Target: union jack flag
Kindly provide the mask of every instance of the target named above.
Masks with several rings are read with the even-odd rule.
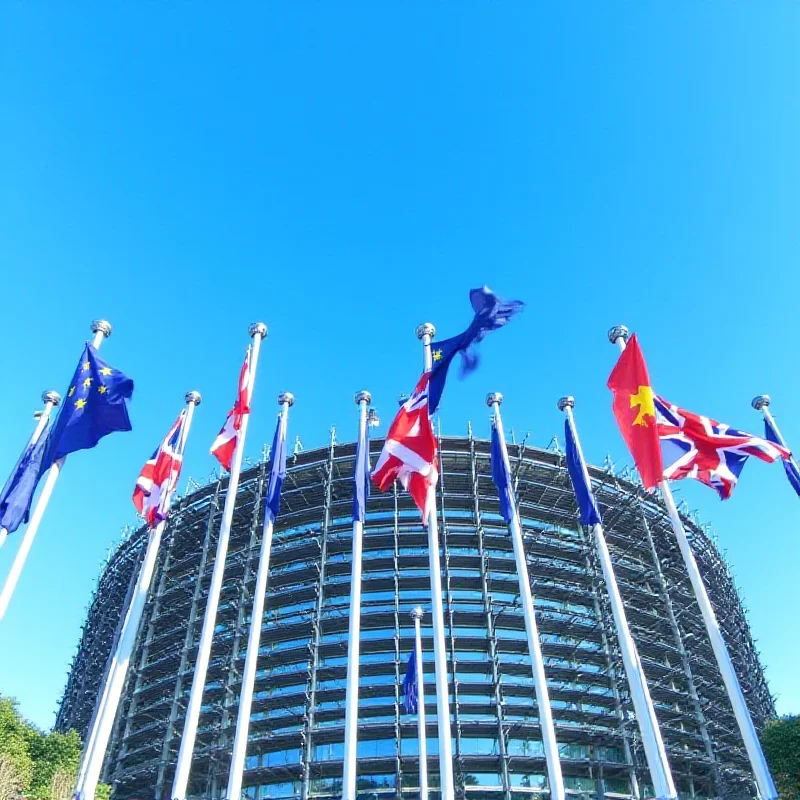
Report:
[[[713,488],[724,501],[730,497],[748,457],[752,455],[770,464],[779,458],[790,458],[790,452],[780,445],[754,435],[734,429],[713,419],[690,412],[671,404],[662,397],[655,397],[657,428],[660,439],[664,468],[663,478],[674,480],[693,478]]]
[[[250,413],[251,382],[250,373],[250,366],[251,348],[248,347],[245,360],[240,372],[237,399],[228,414],[225,423],[211,446],[210,452],[219,462],[223,468],[230,472],[232,459],[238,441],[238,437],[244,416]]]
[[[184,425],[186,417],[185,409],[173,424],[165,438],[144,466],[137,481],[133,496],[133,502],[140,514],[145,517],[151,529],[167,518],[172,495],[177,485],[182,465],[184,441]]]

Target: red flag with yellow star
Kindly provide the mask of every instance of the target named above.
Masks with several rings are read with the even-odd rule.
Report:
[[[652,490],[663,478],[663,468],[659,434],[656,425],[655,394],[651,386],[647,368],[635,334],[633,334],[609,377],[607,384],[613,395],[612,408],[623,437],[634,459],[645,489]]]

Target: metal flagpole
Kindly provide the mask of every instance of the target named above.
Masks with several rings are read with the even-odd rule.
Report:
[[[42,411],[34,413],[34,418],[37,419],[37,424],[25,448],[26,451],[37,443],[46,425],[51,413],[52,409],[60,404],[61,400],[60,394],[55,391],[49,390],[42,393],[42,400],[44,404]],[[8,535],[7,529],[0,526],[0,549],[4,545]]]
[[[363,532],[363,520],[353,519],[353,533],[349,628],[346,691],[345,725],[342,800],[356,800],[359,678],[360,629]],[[355,401],[359,407],[359,429],[358,448],[367,443],[367,411],[372,398],[368,391],[360,391],[355,396]],[[358,474],[359,464],[357,458],[355,468],[355,481],[363,481],[364,476]],[[365,457],[369,458],[368,452]]]
[[[420,626],[423,611],[421,607],[416,607],[411,613],[415,628],[415,659],[417,691],[417,716],[420,790],[420,800],[428,800],[427,748],[424,684],[424,677],[422,659],[421,633]]]
[[[166,520],[162,520],[150,534],[135,588],[119,640],[106,681],[107,685],[99,714],[89,740],[85,762],[83,781],[76,785],[75,794],[85,800],[93,800],[98,782],[129,665],[153,576]],[[190,391],[184,396],[188,407],[178,451],[183,452],[189,434],[195,407],[201,403],[201,395],[195,391]],[[177,487],[173,486],[170,493],[170,500]]]
[[[515,502],[510,524],[511,536],[519,582],[521,604],[523,609],[539,715],[548,774],[551,800],[565,800],[566,797],[552,712],[544,667],[539,634],[536,618],[518,511]],[[498,392],[489,394],[486,399],[486,403],[494,412],[494,418],[506,472],[511,474],[500,409],[503,398],[502,394]]]
[[[31,548],[56,482],[66,460],[66,456],[56,460],[50,467],[42,489],[19,547],[0,595],[0,622],[3,619]],[[96,320],[92,322],[91,329],[95,335],[92,343],[95,349],[99,349],[104,339],[110,337],[112,329],[110,323],[104,320]]]
[[[622,657],[650,774],[657,799],[662,800],[678,798],[643,667],[634,641],[631,634],[603,529],[602,524],[594,524],[592,528],[613,615]],[[574,397],[563,397],[558,402],[558,408],[566,414],[580,462],[586,486],[590,488],[591,484],[587,466],[584,459],[573,416]]]
[[[431,590],[437,712],[440,772],[440,784],[442,800],[454,800],[454,787],[449,696],[444,625],[440,553],[435,494],[428,520],[428,538]],[[423,342],[424,368],[428,373],[432,367],[431,341],[436,332],[432,323],[424,323],[416,329],[417,337]]]
[[[219,535],[197,655],[194,667],[192,683],[170,798],[174,800],[184,800],[186,795],[208,666],[213,639],[234,510],[249,417],[247,412],[242,418],[232,461]],[[252,399],[261,343],[268,333],[264,323],[253,323],[248,330],[253,340],[249,378],[249,392]]]
[[[756,782],[759,794],[763,800],[776,800],[778,795],[762,750],[757,734],[729,653],[708,595],[667,480],[662,480],[659,484],[664,501],[706,628],[749,758]],[[610,342],[617,345],[621,352],[625,350],[629,330],[624,326],[616,326],[609,331],[608,336]]]
[[[762,412],[763,417],[774,431],[780,445],[790,450],[769,409],[771,402],[770,395],[757,395],[751,402],[752,407],[757,410]],[[799,474],[800,468],[792,454],[790,460]]]
[[[231,761],[226,797],[229,800],[238,800],[241,795],[243,774],[249,737],[250,718],[263,621],[274,521],[271,514],[265,509],[264,527],[254,591],[250,624]],[[281,408],[281,438],[285,442],[288,423],[289,408],[294,404],[294,396],[288,392],[283,392],[278,397],[278,402]],[[278,451],[271,454],[273,460],[279,457]]]

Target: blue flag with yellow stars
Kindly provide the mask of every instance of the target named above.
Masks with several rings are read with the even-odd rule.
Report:
[[[486,287],[470,290],[470,301],[475,315],[469,327],[461,335],[431,345],[432,367],[429,385],[429,413],[433,413],[437,410],[444,387],[448,369],[457,352],[461,354],[461,364],[460,377],[462,378],[476,370],[479,364],[479,358],[476,346],[485,336],[487,332],[494,331],[504,326],[524,307],[524,303],[516,300],[504,301]]]
[[[58,417],[51,430],[43,462],[43,471],[57,460],[73,452],[95,447],[101,438],[116,431],[130,431],[131,427],[126,402],[131,398],[134,385],[132,379],[110,366],[100,358],[94,346],[87,342]]]
[[[0,493],[0,526],[6,529],[10,533],[16,531],[22,523],[28,522],[32,500],[42,469],[42,461],[47,439],[47,433],[43,431],[38,440],[33,444],[29,444],[25,449],[7,482]]]

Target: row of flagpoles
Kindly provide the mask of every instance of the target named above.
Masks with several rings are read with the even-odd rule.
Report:
[[[437,443],[429,418],[438,408],[450,363],[460,353],[463,375],[477,368],[476,345],[486,333],[504,326],[523,305],[517,302],[505,303],[485,288],[470,293],[475,317],[466,332],[432,346],[435,329],[428,323],[416,329],[423,346],[423,373],[411,397],[404,401],[388,432],[378,462],[370,475],[368,427],[376,420],[368,391],[356,394],[359,422],[353,493],[353,541],[343,769],[343,798],[356,800],[360,610],[362,541],[370,479],[383,491],[399,480],[420,509],[428,534],[440,784],[444,800],[454,798],[449,699],[435,487],[438,479]],[[666,477],[695,477],[716,489],[723,498],[729,497],[747,455],[769,461],[781,457],[791,484],[800,495],[800,473],[769,411],[769,397],[761,396],[752,402],[765,418],[766,440],[749,435],[670,405],[653,392],[638,344],[621,325],[608,333],[622,354],[609,379],[617,420],[647,489],[660,489],[745,746],[762,800],[777,797],[746,703]],[[0,620],[5,612],[67,454],[95,446],[102,437],[116,430],[130,430],[126,404],[133,391],[133,381],[98,358],[97,349],[112,330],[107,322],[95,322],[93,343],[87,343],[57,421],[50,426],[49,417],[61,398],[52,391],[44,395],[45,406],[33,434],[0,497],[0,543],[28,518],[37,482],[48,474],[0,596]],[[195,409],[202,399],[197,392],[188,392],[186,406],[140,474],[132,499],[152,530],[87,738],[76,788],[78,797],[93,800],[142,617]],[[252,342],[240,374],[237,398],[211,450],[230,475],[171,795],[176,800],[185,800],[214,633],[260,350],[267,328],[259,322],[250,327]],[[645,674],[628,622],[575,424],[573,399],[565,396],[558,405],[565,415],[566,459],[583,524],[591,527],[608,595],[650,776],[657,799],[678,797]],[[486,398],[492,411],[492,474],[512,541],[538,708],[551,798],[565,800],[565,791],[520,523],[500,412],[503,396],[495,392]],[[271,468],[264,512],[264,524],[226,798],[240,798],[268,578],[272,538],[286,467],[286,439],[292,394],[279,394],[280,411],[271,452]],[[427,757],[420,621],[423,611],[414,609],[415,643],[404,682],[405,709],[418,717],[421,800],[427,800]],[[677,447],[679,458],[665,465],[659,447],[664,440]],[[708,439],[730,457],[708,467]]]

